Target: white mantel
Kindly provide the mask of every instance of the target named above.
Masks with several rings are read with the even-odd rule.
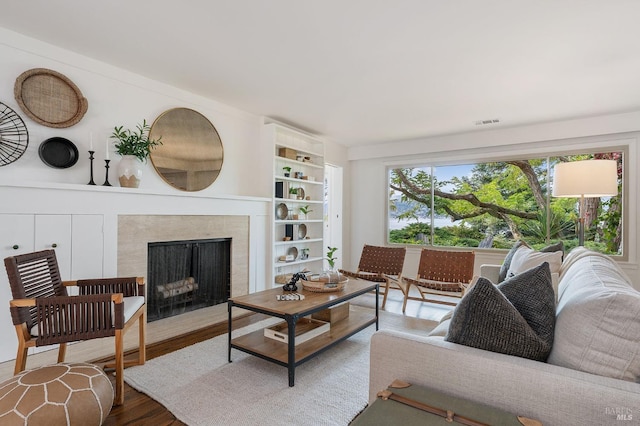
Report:
[[[30,183],[26,184],[0,184],[0,216],[4,214],[61,214],[87,214],[103,216],[104,250],[103,268],[104,276],[114,276],[118,274],[118,217],[123,215],[245,216],[249,218],[248,278],[248,288],[250,292],[267,288],[265,274],[269,271],[267,263],[270,199],[257,197],[210,195],[199,193],[182,192],[171,189],[164,190],[160,189],[149,190],[112,187],[66,184]],[[12,243],[8,241],[2,241],[3,246]]]

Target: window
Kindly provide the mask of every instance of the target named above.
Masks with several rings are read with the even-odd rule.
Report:
[[[536,248],[562,240],[567,251],[578,245],[579,200],[572,198],[556,198],[551,196],[553,166],[559,162],[598,159],[616,159],[618,166],[618,196],[585,199],[585,247],[604,253],[620,255],[622,251],[623,222],[622,217],[623,151],[608,152],[575,154],[517,160],[458,165],[421,166],[389,169],[389,183],[388,237],[390,243],[489,248],[510,248],[516,240],[522,239]]]

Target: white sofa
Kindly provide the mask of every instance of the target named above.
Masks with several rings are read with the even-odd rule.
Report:
[[[375,400],[377,392],[385,388],[395,379],[434,388],[453,395],[497,407],[519,415],[540,420],[544,425],[607,425],[640,424],[640,293],[632,288],[626,276],[611,258],[578,247],[567,255],[560,271],[553,347],[547,363],[487,351],[445,341],[446,323],[442,323],[433,336],[426,337],[386,330],[377,331],[372,338],[369,395],[370,404]]]

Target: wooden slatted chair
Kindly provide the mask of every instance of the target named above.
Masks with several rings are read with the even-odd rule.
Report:
[[[351,271],[341,269],[338,271],[345,275],[374,282],[384,283],[384,287],[382,309],[384,309],[387,300],[387,296],[390,289],[398,289],[405,293],[404,289],[400,283],[406,251],[404,247],[400,248],[368,245],[364,245],[357,270]]]
[[[403,281],[406,285],[405,296],[403,306],[403,312],[405,312],[407,301],[414,300],[455,306],[458,303],[428,297],[429,294],[459,297],[463,296],[466,287],[473,279],[475,252],[471,251],[452,251],[428,249],[424,248],[421,252],[417,275],[415,279],[403,277]],[[411,286],[415,286],[419,292],[421,296],[410,296]]]
[[[58,362],[64,362],[67,342],[115,336],[115,363],[104,365],[108,368],[115,368],[116,390],[115,405],[122,405],[124,401],[124,388],[123,371],[126,366],[144,364],[146,359],[145,344],[146,312],[144,279],[140,277],[112,278],[71,281],[62,282],[54,249],[35,252],[5,258],[5,263],[13,298],[10,302],[11,317],[17,331],[18,347],[14,375],[25,369],[28,347],[59,344]],[[123,335],[137,320],[139,324],[139,337],[138,360],[124,362]],[[69,296],[66,287],[76,285],[80,295]]]

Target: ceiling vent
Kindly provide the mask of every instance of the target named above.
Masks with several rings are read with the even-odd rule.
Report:
[[[479,120],[474,122],[475,125],[480,126],[495,124],[499,123],[500,121],[499,119],[495,118],[493,119]]]

